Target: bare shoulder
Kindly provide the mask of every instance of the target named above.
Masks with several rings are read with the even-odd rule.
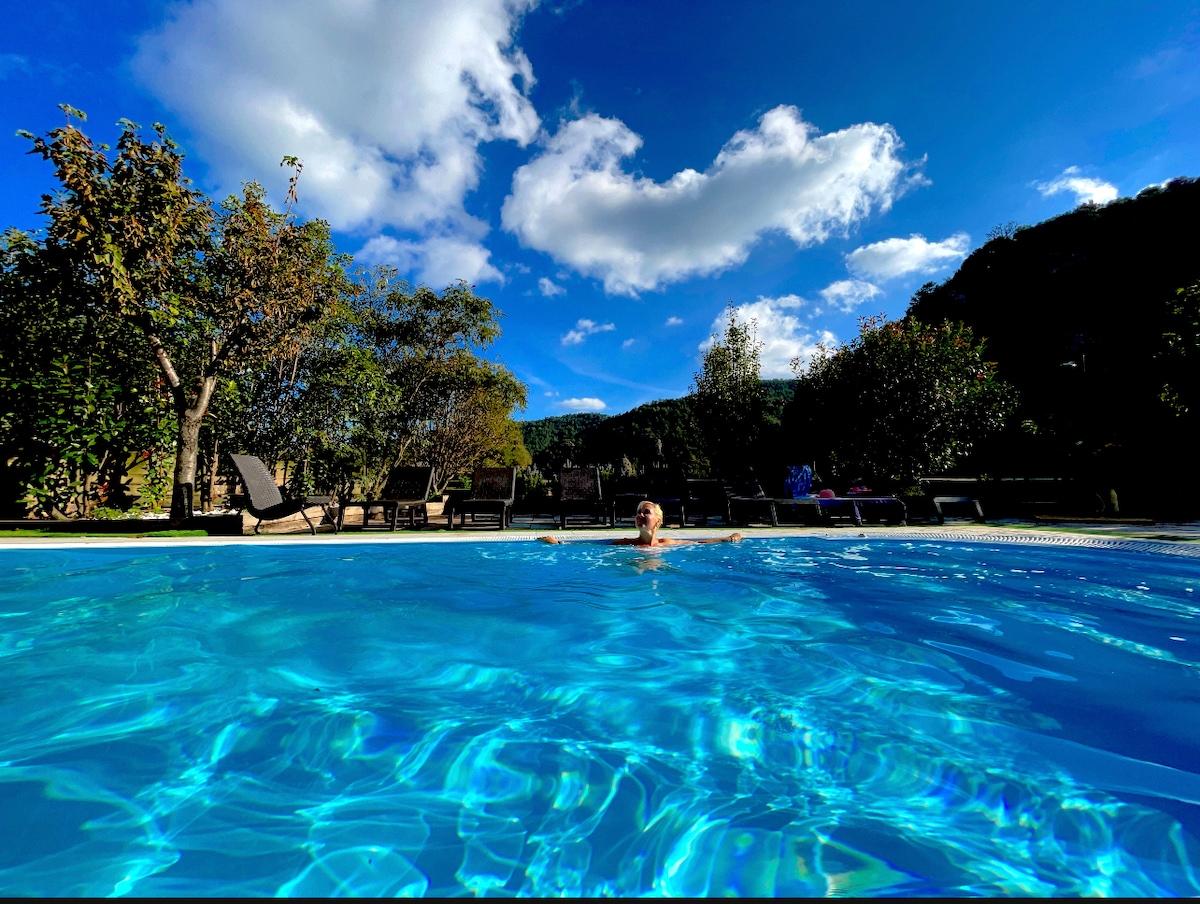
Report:
[[[610,541],[610,545],[637,545],[637,538],[618,538]]]

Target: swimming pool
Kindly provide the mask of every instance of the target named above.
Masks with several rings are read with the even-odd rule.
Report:
[[[44,895],[615,894],[809,895],[1198,894],[1200,850],[1200,629],[1200,559],[1117,549],[942,540],[920,542],[843,536],[759,539],[652,554],[586,542],[558,548],[530,542],[322,544],[0,550],[0,687],[0,893]]]

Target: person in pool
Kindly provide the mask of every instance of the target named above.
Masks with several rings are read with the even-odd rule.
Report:
[[[662,524],[663,514],[661,507],[656,503],[646,500],[638,504],[635,517],[635,525],[638,531],[638,537],[611,540],[612,545],[629,545],[643,547],[661,547],[698,544],[708,544],[726,542],[737,542],[743,540],[743,535],[736,532],[727,537],[693,540],[683,540],[666,537],[658,537],[657,533]],[[565,542],[553,536],[543,536],[542,541],[553,544],[561,544]]]

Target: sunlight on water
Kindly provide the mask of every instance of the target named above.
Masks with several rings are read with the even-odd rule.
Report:
[[[1126,551],[969,543],[799,538],[678,549],[659,555],[595,544],[334,545],[0,551],[0,662],[5,680],[0,706],[0,892],[11,895],[1200,895],[1200,781],[1195,706],[1200,638],[1193,561]]]

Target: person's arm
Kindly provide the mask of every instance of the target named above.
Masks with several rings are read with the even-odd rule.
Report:
[[[706,539],[692,541],[699,544],[708,544],[728,542],[739,542],[744,538],[742,534],[738,532],[735,532],[727,537]]]

